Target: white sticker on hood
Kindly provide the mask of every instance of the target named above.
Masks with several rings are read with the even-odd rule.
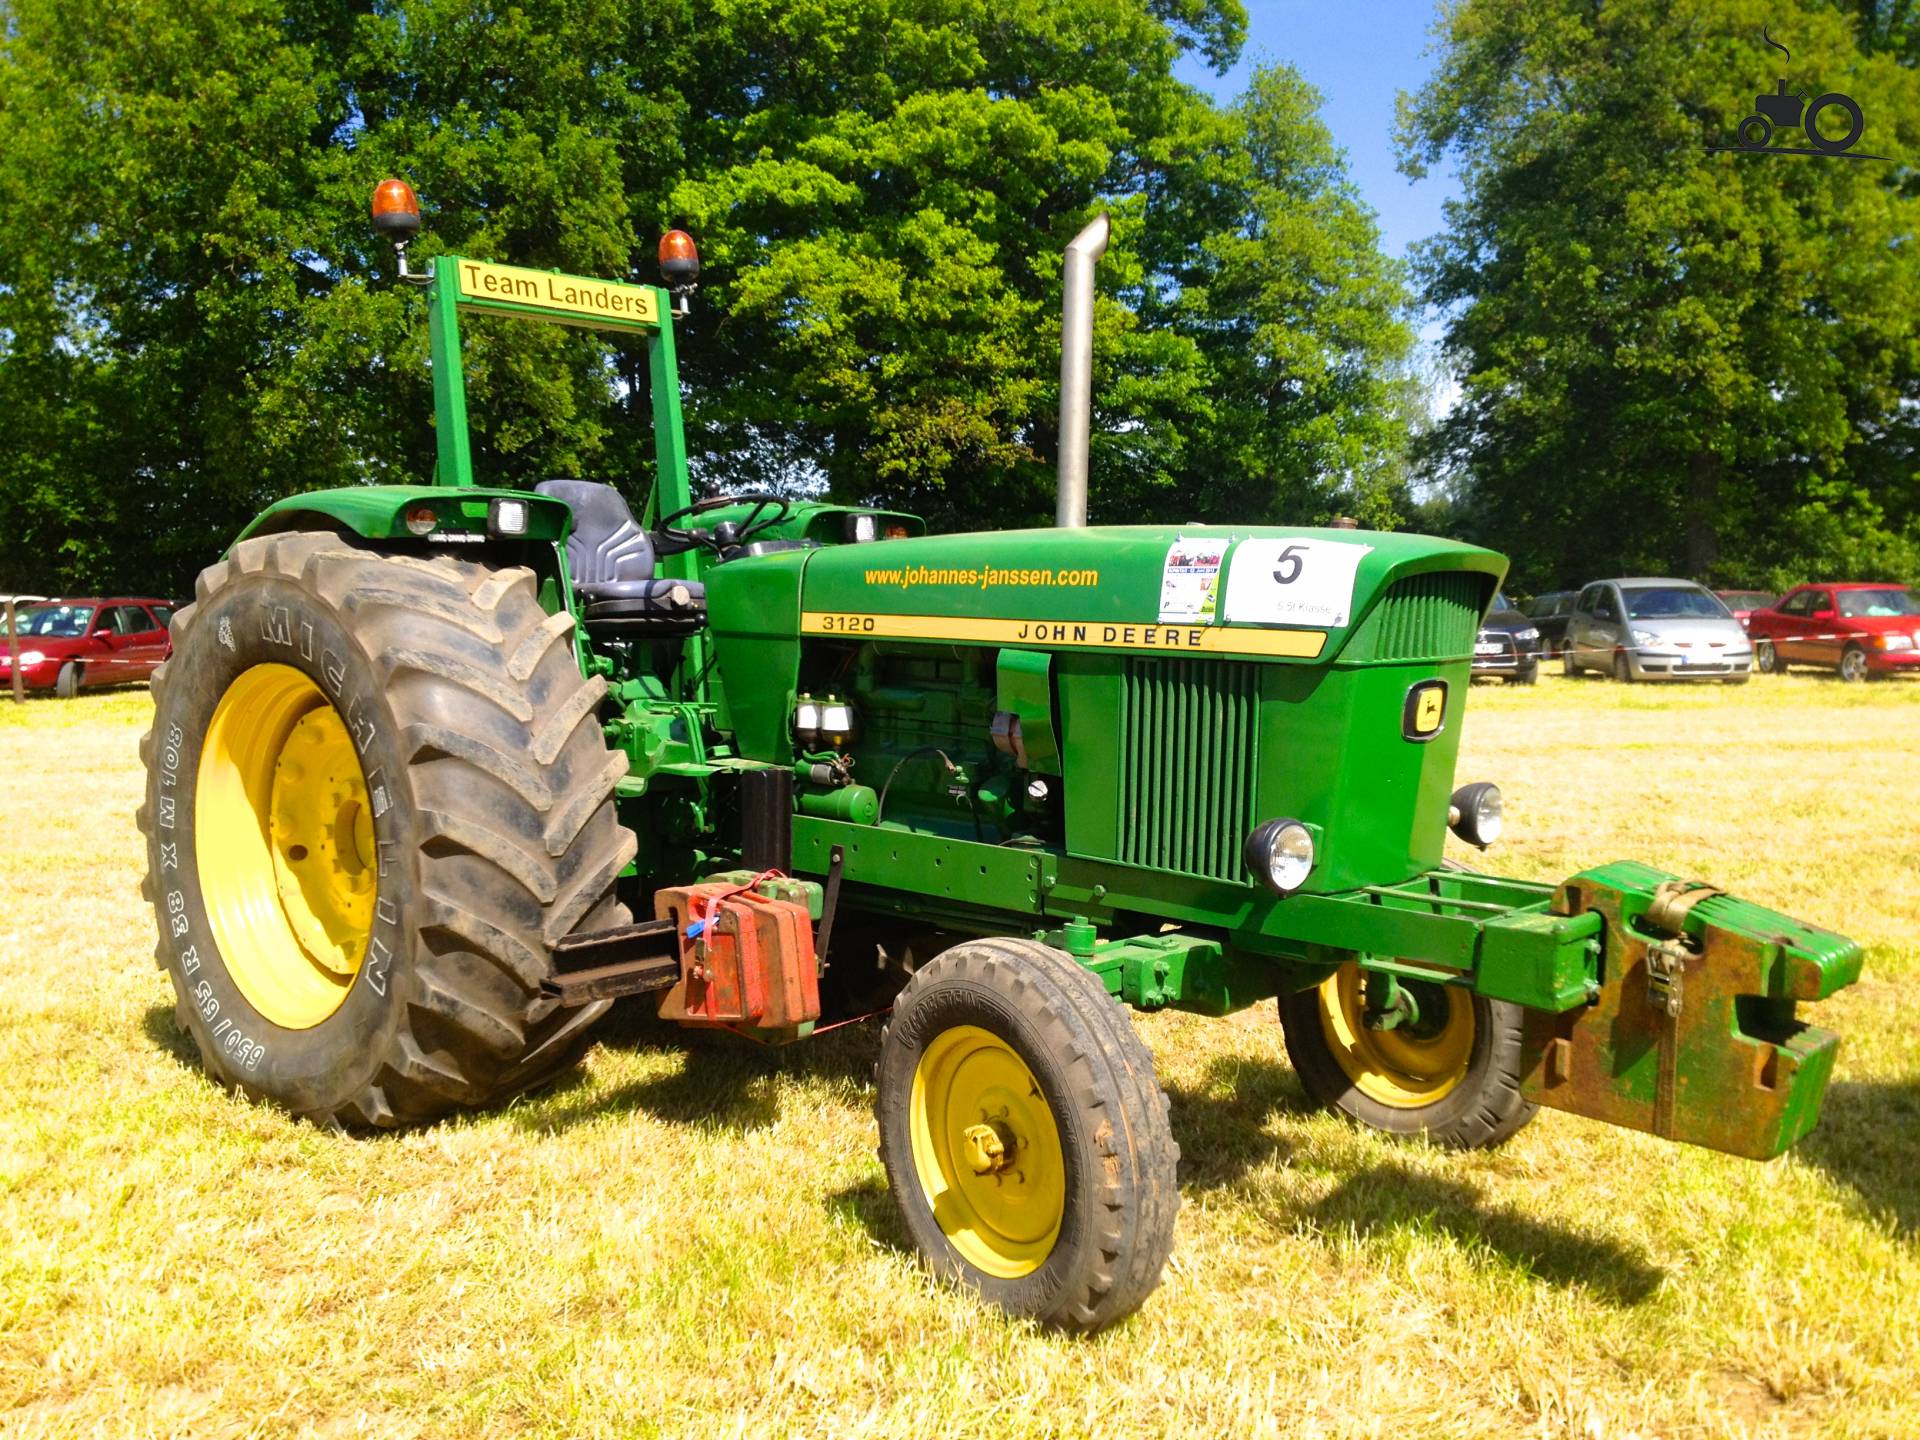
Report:
[[[1231,622],[1307,626],[1344,627],[1350,622],[1357,565],[1373,547],[1361,543],[1304,537],[1243,540],[1233,549],[1224,598],[1224,618]]]
[[[1219,575],[1225,553],[1232,539],[1205,538],[1193,540],[1179,538],[1169,547],[1164,564],[1158,618],[1161,622],[1194,622],[1209,624],[1216,619]]]

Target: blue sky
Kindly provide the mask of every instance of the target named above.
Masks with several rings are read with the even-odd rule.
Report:
[[[1434,0],[1248,0],[1248,40],[1239,65],[1222,77],[1191,61],[1180,68],[1182,78],[1228,101],[1242,92],[1252,67],[1281,60],[1292,65],[1324,95],[1323,115],[1337,143],[1346,150],[1354,180],[1379,217],[1386,252],[1401,257],[1411,243],[1443,229],[1441,203],[1457,191],[1450,175],[1437,171],[1421,182],[1410,181],[1396,169],[1392,133],[1396,93],[1417,90],[1432,69],[1428,34],[1435,12]]]

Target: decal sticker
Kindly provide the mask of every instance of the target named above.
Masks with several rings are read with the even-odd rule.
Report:
[[[1318,657],[1326,641],[1325,632],[1300,630],[1276,631],[1154,623],[1114,623],[878,614],[864,612],[808,611],[801,616],[801,634],[951,643],[955,642],[1054,648],[1100,648],[1200,654],[1228,654],[1310,659]]]
[[[1447,694],[1447,685],[1444,680],[1434,679],[1415,684],[1408,692],[1403,709],[1403,738],[1418,743],[1430,741],[1440,733],[1445,717]]]
[[[1357,566],[1372,547],[1359,543],[1304,537],[1243,540],[1233,549],[1224,602],[1224,618],[1230,622],[1278,625],[1342,627],[1349,624]]]
[[[1158,617],[1162,622],[1175,621],[1211,624],[1216,618],[1219,573],[1230,539],[1177,539],[1169,548],[1164,562]]]

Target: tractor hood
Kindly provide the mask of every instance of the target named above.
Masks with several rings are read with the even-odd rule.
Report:
[[[1427,536],[1343,529],[1145,526],[1056,529],[937,536],[833,547],[808,555],[801,587],[802,634],[1068,649],[1143,650],[1307,663],[1453,659],[1471,654],[1474,629],[1507,565],[1495,552]]]

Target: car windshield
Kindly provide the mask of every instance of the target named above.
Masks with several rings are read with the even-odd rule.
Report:
[[[1720,597],[1729,608],[1748,610],[1766,609],[1772,607],[1777,597],[1767,592],[1733,591],[1721,593]]]
[[[93,606],[56,605],[30,607],[20,613],[15,623],[18,635],[55,638],[77,638],[85,635],[94,610]]]
[[[1489,613],[1515,610],[1516,608],[1502,592],[1496,591],[1491,604]]]
[[[1623,588],[1630,619],[1637,620],[1696,618],[1729,618],[1729,612],[1715,596],[1695,586],[1661,586],[1663,587]]]
[[[1887,588],[1844,590],[1837,592],[1838,609],[1841,615],[1850,618],[1876,618],[1920,615],[1920,602],[1911,591],[1901,588]]]

